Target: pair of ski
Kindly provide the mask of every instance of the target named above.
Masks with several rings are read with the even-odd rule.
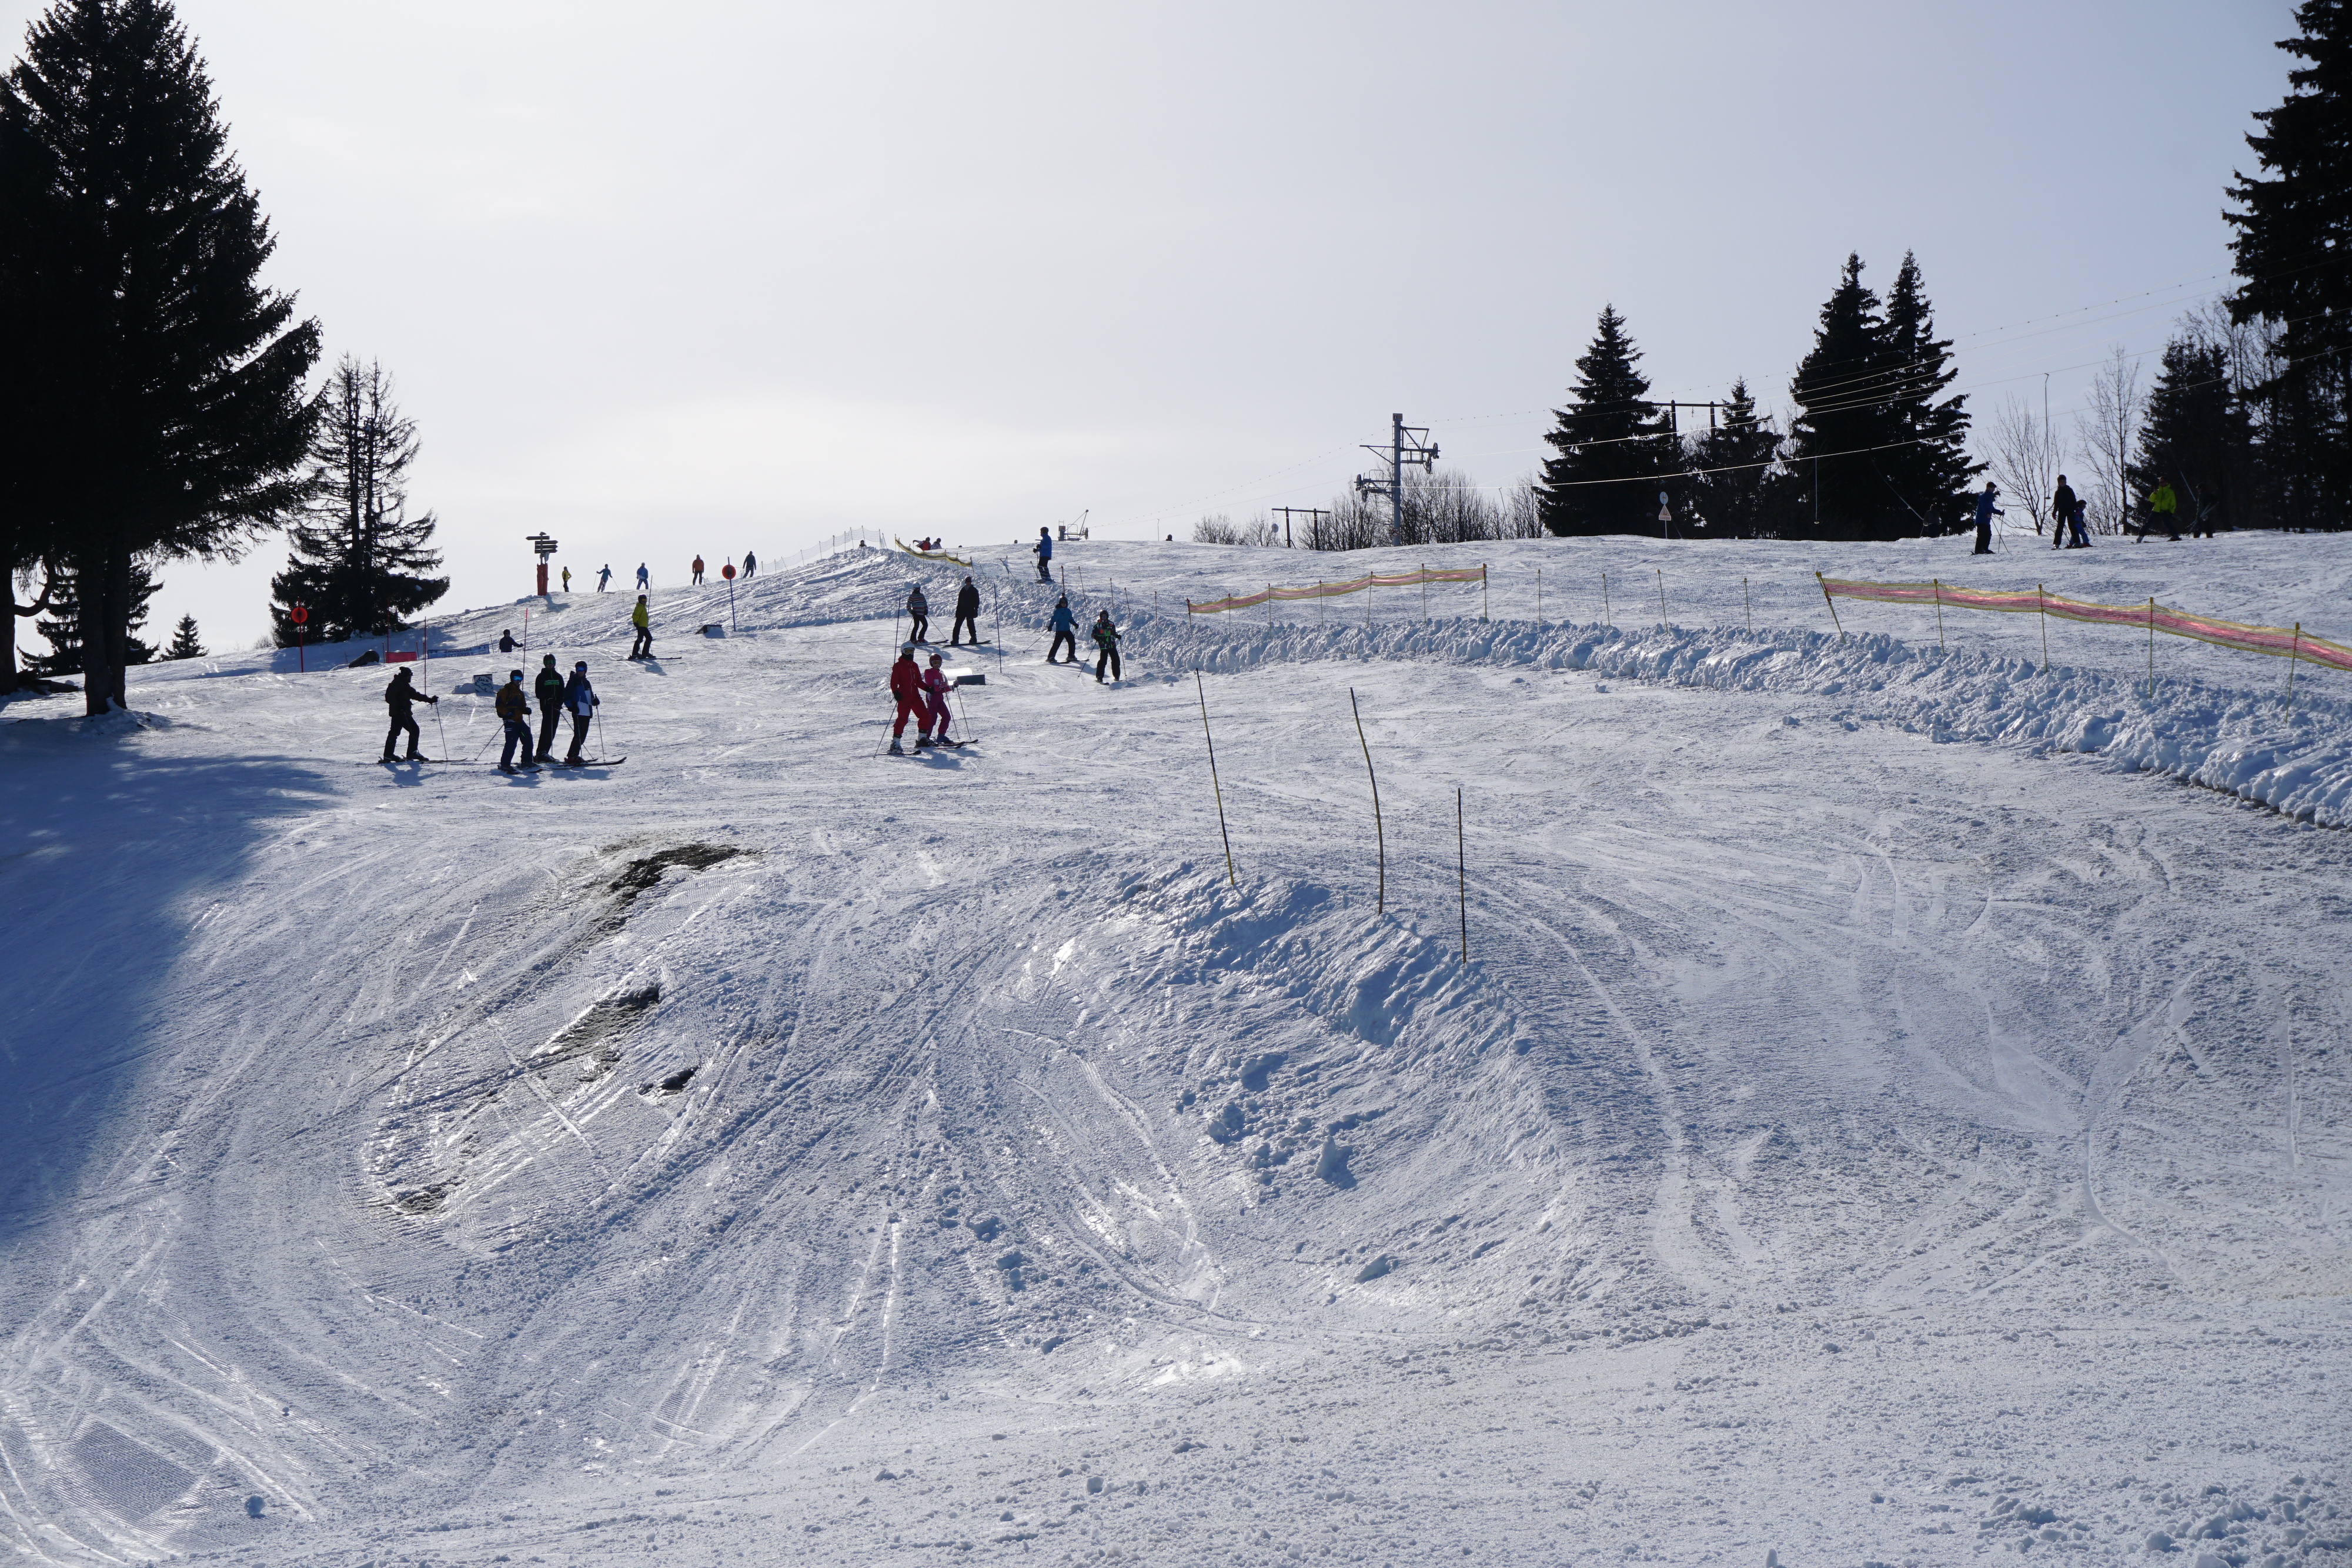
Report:
[[[896,744],[885,754],[901,756],[916,754],[933,749],[945,748],[960,750],[972,744],[970,740],[955,740],[935,739],[927,745],[919,742],[911,747],[900,747]]]
[[[432,758],[379,758],[374,766],[470,766],[486,765],[475,759]],[[551,759],[538,765],[541,767],[566,768],[592,768],[618,766],[628,759],[625,758],[585,759],[578,761]]]

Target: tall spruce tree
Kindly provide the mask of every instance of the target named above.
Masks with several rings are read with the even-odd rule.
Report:
[[[162,655],[166,660],[177,661],[205,656],[206,651],[201,643],[197,622],[192,614],[184,614],[177,624],[172,640]]]
[[[312,447],[310,499],[304,516],[289,530],[293,552],[286,570],[272,579],[273,619],[278,646],[293,646],[299,638],[288,612],[298,603],[310,612],[301,640],[318,642],[385,633],[402,625],[406,616],[446,593],[449,579],[426,575],[441,559],[428,546],[436,523],[432,512],[412,519],[406,513],[406,473],[420,449],[414,423],[400,413],[383,366],[345,355],[338,361],[321,398],[321,416]]]
[[[1897,502],[1874,461],[1899,437],[1891,393],[1895,382],[1885,341],[1885,322],[1877,296],[1862,283],[1863,263],[1850,253],[1838,286],[1822,308],[1812,348],[1799,366],[1790,390],[1799,411],[1792,423],[1790,458],[1802,533],[1825,538],[1866,539],[1898,537]]]
[[[2265,317],[2280,324],[2279,363],[2271,380],[2247,390],[2264,408],[2263,455],[2279,517],[2294,526],[2338,528],[2352,525],[2352,176],[2346,150],[2352,147],[2352,8],[2343,0],[2305,0],[2294,14],[2302,33],[2276,46],[2307,63],[2289,72],[2290,92],[2277,108],[2255,114],[2264,131],[2246,138],[2270,179],[2239,175],[2229,194],[2243,210],[2224,214],[2236,229],[2234,271],[2245,280],[2230,303],[2240,322]]]
[[[0,176],[11,307],[34,311],[43,327],[16,367],[47,400],[33,488],[56,528],[55,550],[74,575],[87,708],[95,715],[124,701],[137,563],[191,555],[230,558],[300,500],[299,465],[316,418],[303,385],[320,345],[316,322],[293,322],[293,301],[257,281],[275,242],[226,141],[204,67],[167,0],[62,0],[29,27],[24,57],[0,82],[0,159],[17,164]]]
[[[2254,480],[2253,431],[2251,417],[2232,383],[2227,347],[2184,334],[2168,343],[2156,383],[2147,399],[2134,462],[2126,472],[2132,496],[2144,497],[2161,481],[2170,481],[2178,495],[2179,522],[2192,528],[2235,527],[2252,501]]]
[[[1574,362],[1579,372],[1569,408],[1555,411],[1557,424],[1544,438],[1556,454],[1544,461],[1538,486],[1543,524],[1549,532],[1559,536],[1654,532],[1655,528],[1657,481],[1680,472],[1676,441],[1647,396],[1650,382],[1636,369],[1640,356],[1613,306],[1604,306],[1591,346]]]
[[[1766,528],[1766,490],[1781,438],[1769,418],[1758,415],[1755,401],[1743,378],[1735,380],[1717,426],[1687,440],[1690,507],[1706,521],[1702,537],[1727,538],[1758,537]]]
[[[1932,309],[1915,256],[1907,250],[1885,305],[1884,333],[1889,434],[1899,444],[1875,455],[1875,466],[1911,528],[1897,527],[1897,532],[1933,536],[1958,529],[1969,517],[1970,482],[1985,466],[1969,459],[1967,449],[1969,426],[1965,394],[1935,401],[1958,373],[1950,364],[1951,341],[1936,337]]]

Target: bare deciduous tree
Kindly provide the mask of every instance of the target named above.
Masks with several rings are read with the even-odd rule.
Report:
[[[1992,477],[2007,494],[2011,507],[2021,507],[2030,515],[2038,536],[2050,514],[2050,498],[2063,461],[2063,444],[2044,413],[2011,393],[1983,428],[1987,456]]]
[[[2085,407],[2076,414],[2076,439],[2087,476],[2085,502],[2094,531],[2120,534],[2127,528],[2130,507],[2128,473],[2145,402],[2138,359],[2119,344],[2097,371],[2085,395]]]

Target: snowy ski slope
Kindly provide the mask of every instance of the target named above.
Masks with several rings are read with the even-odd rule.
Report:
[[[80,720],[78,697],[12,701],[0,719],[0,880],[19,930],[0,1056],[0,1551],[32,1563],[1316,1563],[1937,1564],[2030,1550],[2090,1562],[2331,1563],[2352,1549],[2346,951],[2352,928],[2352,686],[2279,662],[2160,640],[2091,629],[2012,619],[1863,606],[1833,634],[1811,573],[2031,586],[2352,634],[2348,541],[2259,537],[1969,559],[1960,540],[1859,548],[1548,541],[1333,557],[1168,543],[1064,546],[1080,624],[1114,601],[1129,641],[1124,685],[1042,664],[1050,598],[1016,545],[976,548],[995,645],[967,655],[963,752],[881,758],[894,605],[920,580],[945,626],[960,570],[855,550],[738,586],[730,635],[725,588],[656,590],[657,664],[628,666],[625,594],[533,602],[529,654],[488,652],[520,601],[436,627],[425,769],[378,768],[384,673],[257,653],[133,672],[134,716]],[[478,675],[537,663],[591,659],[616,768],[502,779]],[[1489,586],[1389,593],[1186,622],[1188,597],[1485,558]],[[1379,775],[1389,862],[1381,913],[1353,689]],[[1200,729],[1206,697],[1239,885],[1230,887]],[[1463,790],[1469,963],[1456,901],[1455,789]]]

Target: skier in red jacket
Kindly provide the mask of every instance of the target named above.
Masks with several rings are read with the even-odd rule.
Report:
[[[904,643],[889,673],[889,688],[897,705],[896,721],[892,727],[889,754],[904,755],[901,740],[909,716],[918,719],[919,747],[927,746],[930,740],[921,672],[915,661],[916,645],[911,643]]]

